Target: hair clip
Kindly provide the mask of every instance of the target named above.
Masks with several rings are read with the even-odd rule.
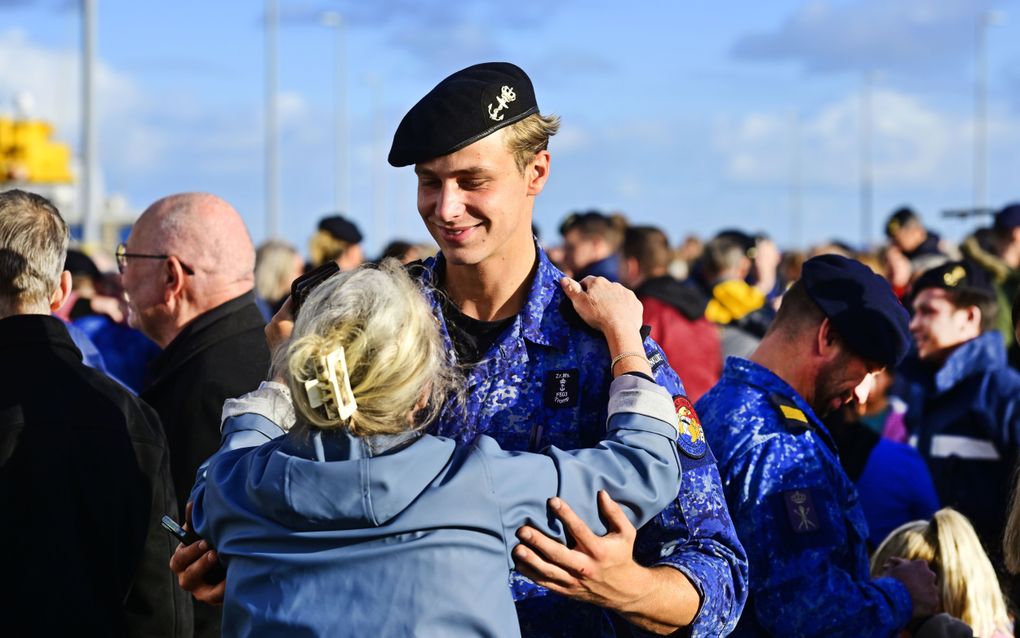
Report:
[[[310,407],[314,408],[323,407],[326,412],[327,418],[345,421],[351,417],[357,409],[357,404],[350,383],[350,379],[343,347],[339,347],[325,356],[319,358],[316,366],[317,378],[308,380],[304,384]]]

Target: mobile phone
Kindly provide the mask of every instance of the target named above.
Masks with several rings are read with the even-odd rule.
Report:
[[[165,529],[176,539],[185,545],[189,545],[202,539],[197,534],[192,531],[186,530],[179,525],[173,518],[168,515],[164,515],[161,519],[161,525]],[[224,580],[226,576],[226,572],[222,564],[217,563],[203,575],[203,580],[208,584],[215,585]]]
[[[296,317],[300,307],[313,289],[324,281],[341,270],[335,261],[331,260],[295,279],[292,283],[291,288],[291,308],[292,314]]]
[[[186,530],[179,525],[173,518],[168,515],[164,515],[161,520],[161,525],[172,535],[179,541],[185,545],[189,545],[200,540],[200,537],[192,531]]]

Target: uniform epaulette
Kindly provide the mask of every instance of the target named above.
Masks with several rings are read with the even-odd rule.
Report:
[[[815,429],[809,418],[792,400],[777,393],[769,394],[770,401],[777,409],[786,427],[791,433],[798,434]]]

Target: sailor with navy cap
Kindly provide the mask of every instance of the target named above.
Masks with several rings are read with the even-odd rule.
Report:
[[[998,556],[1005,522],[1005,506],[1020,445],[1020,374],[1008,365],[1003,337],[995,328],[998,310],[994,289],[985,282],[971,262],[950,262],[923,273],[913,285],[911,297],[913,312],[910,328],[916,344],[916,358],[909,358],[901,376],[909,383],[906,425],[922,457],[927,461],[940,502],[965,514],[994,558]]]
[[[463,402],[449,402],[433,431],[466,443],[486,433],[508,450],[537,450],[553,444],[564,449],[595,446],[604,437],[613,364],[602,336],[587,329],[561,290],[562,276],[534,240],[531,230],[533,205],[550,175],[549,138],[558,131],[559,118],[540,114],[530,78],[510,63],[486,63],[460,70],[439,83],[404,116],[394,137],[388,161],[395,166],[413,166],[418,179],[417,209],[442,252],[417,268],[453,359],[466,369]],[[681,382],[656,343],[645,338],[642,351],[624,355],[648,358],[656,381],[672,394],[682,432],[676,444],[684,475],[677,499],[650,523],[636,532],[617,504],[605,497],[602,503],[608,534],[600,537],[583,525],[566,504],[554,512],[576,543],[571,549],[527,526],[517,532],[522,542],[514,551],[514,560],[529,580],[516,573],[510,579],[524,636],[609,636],[630,634],[633,626],[664,634],[689,626],[691,636],[724,636],[735,626],[746,597],[747,562],[726,507],[716,463]],[[192,566],[196,554],[180,549],[171,564],[184,586],[206,601],[222,600],[222,586],[211,589],[200,581],[203,569]]]
[[[733,636],[892,636],[912,620],[934,613],[938,601],[933,574],[922,561],[891,563],[883,577],[870,579],[866,541],[869,531],[854,486],[841,467],[833,440],[820,418],[855,398],[864,399],[872,382],[871,373],[899,363],[909,350],[908,315],[886,282],[861,263],[834,254],[813,258],[803,265],[802,278],[790,288],[771,327],[749,359],[728,358],[721,381],[696,403],[710,443],[717,455],[730,511],[748,555],[751,576],[748,605]]]
[[[482,432],[497,439],[506,449],[533,450],[550,445],[571,448],[594,445],[603,437],[611,363],[603,340],[587,331],[570,311],[560,287],[561,274],[536,244],[531,231],[533,205],[550,175],[549,138],[558,130],[559,118],[540,114],[532,82],[522,69],[508,63],[486,63],[464,69],[443,80],[405,115],[395,134],[388,161],[395,166],[413,165],[418,179],[418,211],[442,252],[424,263],[424,279],[431,283],[430,300],[458,362],[468,368],[465,407],[441,416],[436,431],[466,443]],[[523,635],[615,635],[614,627],[627,627],[609,609],[638,626],[664,634],[691,625],[695,636],[722,636],[734,627],[745,597],[746,562],[725,507],[718,471],[680,381],[653,340],[646,339],[644,351],[632,354],[650,358],[657,382],[672,393],[678,411],[688,423],[678,445],[684,471],[681,491],[673,505],[637,534],[609,505],[609,535],[598,538],[564,508],[560,515],[578,543],[571,550],[527,527],[518,534],[524,543],[513,554],[520,570],[549,591],[515,574],[512,580]]]

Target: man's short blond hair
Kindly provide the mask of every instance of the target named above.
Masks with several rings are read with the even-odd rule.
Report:
[[[505,142],[509,151],[513,154],[516,166],[522,175],[534,159],[536,154],[548,149],[549,139],[559,131],[560,119],[557,115],[543,115],[536,113],[525,118],[503,129]]]
[[[16,189],[0,193],[0,316],[8,316],[32,308],[47,307],[55,289],[59,286],[69,240],[68,226],[52,203],[42,196]]]

